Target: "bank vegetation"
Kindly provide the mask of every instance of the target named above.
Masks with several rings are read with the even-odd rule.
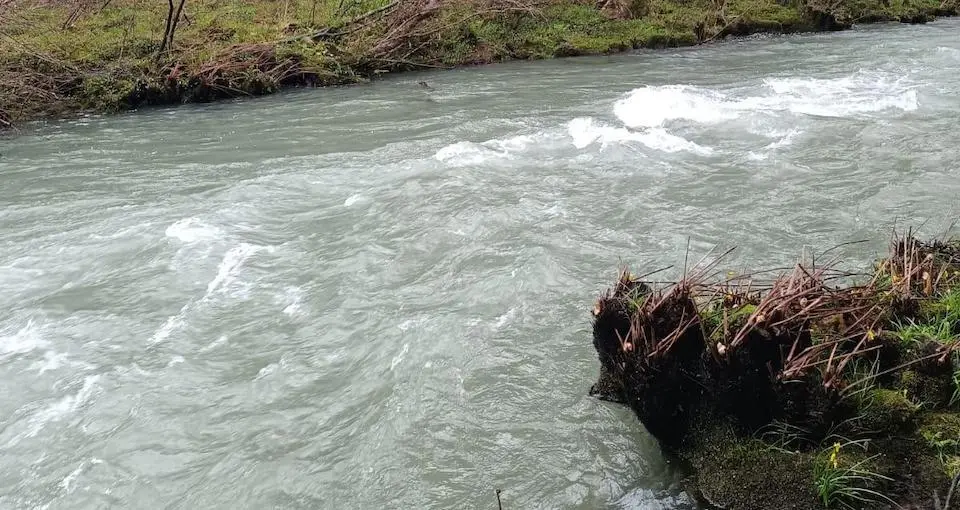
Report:
[[[250,0],[0,0],[0,127],[26,120],[85,112],[115,112],[145,106],[208,101],[231,97],[267,94],[285,87],[339,85],[365,81],[387,73],[481,64],[509,60],[612,53],[631,49],[700,44],[752,33],[840,30],[855,23],[885,21],[923,22],[957,12],[957,0]]]

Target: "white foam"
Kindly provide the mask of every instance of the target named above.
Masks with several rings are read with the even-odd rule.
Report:
[[[439,161],[452,166],[466,166],[479,164],[496,158],[510,158],[526,151],[546,138],[547,133],[542,132],[531,135],[519,135],[503,139],[494,139],[479,143],[464,141],[457,142],[446,146],[440,149],[435,153],[434,158]]]
[[[172,333],[180,328],[184,325],[184,318],[183,316],[190,305],[185,305],[176,316],[170,316],[160,328],[153,334],[149,340],[149,343],[153,344],[161,342],[167,339]]]
[[[635,128],[665,127],[671,120],[687,120],[699,124],[712,124],[738,118],[750,113],[788,111],[796,114],[829,117],[846,117],[890,110],[913,111],[920,107],[916,86],[901,75],[877,72],[859,71],[845,77],[826,79],[788,77],[782,78],[768,78],[763,81],[763,89],[748,96],[687,85],[647,86],[635,89],[614,104],[614,113],[625,126]]]
[[[498,317],[494,325],[494,329],[499,329],[506,325],[514,319],[518,313],[518,309],[515,307],[511,307],[508,311]]]
[[[640,141],[650,148],[666,152],[676,152],[685,151],[701,155],[708,155],[713,153],[713,148],[702,146],[677,135],[674,135],[661,128],[654,128],[641,135]]]
[[[519,135],[504,139],[497,139],[491,140],[482,144],[486,147],[506,153],[510,153],[521,152],[526,150],[537,143],[538,138],[531,135]],[[538,134],[541,138],[543,133]]]
[[[551,217],[566,217],[567,213],[564,209],[560,204],[555,204],[543,210],[544,215]]]
[[[794,129],[788,132],[784,135],[778,140],[767,145],[765,149],[771,150],[783,147],[790,145],[797,136],[801,133],[800,130]]]
[[[250,256],[262,250],[273,251],[274,247],[270,246],[262,246],[243,243],[231,249],[226,253],[218,266],[217,273],[213,279],[209,282],[205,294],[199,299],[201,303],[211,298],[216,293],[230,286],[235,280],[241,266]],[[177,314],[168,317],[164,323],[151,337],[148,342],[152,344],[164,341],[173,333],[183,327],[186,323],[186,316],[197,303],[194,299],[184,305]]]
[[[66,476],[60,481],[58,485],[63,489],[69,493],[74,482],[79,476],[82,472],[85,466],[86,462],[81,462],[71,473]]]
[[[212,342],[208,345],[202,348],[200,351],[202,353],[208,352],[222,345],[227,343],[228,339],[228,335],[221,335],[218,339]]]
[[[358,194],[354,194],[345,200],[343,205],[346,207],[350,207],[352,206],[362,199],[362,195]]]
[[[595,143],[605,146],[610,144],[631,141],[639,142],[652,149],[671,153],[685,151],[707,156],[713,152],[711,148],[702,146],[679,136],[672,134],[661,128],[653,128],[640,131],[633,131],[625,128],[608,126],[591,118],[574,118],[568,125],[568,132],[571,137],[576,148],[583,149]]]
[[[435,159],[443,163],[452,164],[459,166],[466,165],[478,164],[496,155],[495,151],[486,148],[476,143],[461,141],[444,147],[438,150],[434,156]]]
[[[229,285],[235,278],[237,272],[244,262],[252,255],[264,247],[241,242],[241,244],[229,250],[225,255],[218,267],[217,275],[208,285],[204,298],[208,297],[222,287]]]
[[[37,436],[47,424],[61,420],[66,416],[78,410],[84,405],[95,395],[100,375],[85,376],[82,387],[74,394],[65,396],[56,402],[41,410],[31,417],[28,422],[28,430],[24,433],[15,437],[9,442],[8,446],[14,445],[23,439]]]
[[[398,365],[403,361],[404,355],[408,352],[409,344],[405,343],[402,347],[401,352],[396,356],[395,356],[391,362],[390,370],[393,371],[396,367]]]
[[[736,110],[723,94],[707,89],[685,85],[668,85],[664,86],[648,86],[635,89],[624,98],[614,104],[614,114],[628,127],[652,127],[663,126],[668,120],[686,119],[701,123],[713,123],[738,117]]]
[[[288,287],[284,292],[282,303],[286,305],[282,311],[285,314],[292,317],[301,313],[302,307],[303,291],[298,287]]]
[[[568,132],[573,141],[573,145],[578,149],[583,149],[589,146],[595,142],[602,139],[607,140],[619,138],[626,139],[629,133],[626,129],[611,128],[598,125],[593,118],[586,117],[584,118],[575,118],[568,123]]]
[[[119,229],[112,232],[104,233],[103,234],[93,233],[89,234],[89,239],[100,240],[110,240],[122,238],[143,229],[145,225],[141,224]]]
[[[31,365],[31,369],[35,369],[41,374],[48,371],[54,370],[62,366],[64,361],[67,359],[67,354],[59,353],[49,350],[44,353],[44,362],[35,362]]]
[[[282,358],[279,362],[271,363],[259,370],[254,380],[260,380],[274,373],[281,368],[286,364]]]
[[[42,337],[39,326],[38,328],[31,318],[28,323],[15,331],[8,330],[0,331],[0,359],[19,354],[24,354],[32,351],[36,349],[48,346],[49,342]]]
[[[175,238],[185,243],[191,243],[214,240],[222,237],[222,232],[217,228],[207,224],[195,217],[190,217],[179,220],[166,228],[165,232],[166,236]]]
[[[406,332],[414,328],[418,328],[427,322],[428,319],[424,317],[419,317],[417,318],[407,319],[403,321],[399,324],[397,326],[402,332]]]
[[[960,60],[960,48],[954,48],[950,47],[938,46],[935,50],[940,53],[944,53],[950,55],[959,60]]]
[[[747,99],[740,105],[745,108],[755,107],[772,110],[787,110],[794,113],[826,117],[845,117],[888,110],[915,111],[919,106],[917,90],[912,85],[904,83],[902,79],[896,79],[883,75],[864,73],[857,73],[851,76],[833,79],[795,78],[771,78],[764,80],[764,86],[771,90],[775,95]]]
[[[85,460],[80,463],[76,468],[59,482],[59,487],[69,494],[72,490],[73,485],[77,479],[88,467],[101,464],[105,461],[98,458],[94,457],[89,460],[89,463]]]

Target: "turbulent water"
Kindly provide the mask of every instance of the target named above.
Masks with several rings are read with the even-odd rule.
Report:
[[[586,396],[599,368],[590,340],[589,308],[623,262],[642,270],[674,264],[667,278],[691,260],[736,246],[724,270],[788,265],[800,255],[868,238],[832,251],[859,265],[877,255],[895,223],[941,232],[960,211],[960,22],[942,21],[930,25],[869,27],[842,33],[745,40],[707,47],[416,74],[353,88],[299,91],[258,100],[171,109],[29,127],[0,145],[0,508],[495,508],[498,487],[505,508],[694,508],[672,466],[629,411]]]

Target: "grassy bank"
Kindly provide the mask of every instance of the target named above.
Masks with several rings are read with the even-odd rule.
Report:
[[[783,32],[843,29],[856,22],[891,20],[918,22],[957,12],[957,0],[653,0],[185,0],[180,16],[173,15],[173,40],[165,44],[170,4],[155,0],[0,0],[0,125],[82,111],[111,112],[151,105],[210,101],[220,98],[271,93],[285,86],[347,84],[406,70],[480,64],[512,59],[532,59],[616,52],[634,48],[690,45],[762,31]]]
[[[714,506],[736,510],[854,508],[957,508],[960,503],[960,257],[960,240],[922,242],[909,235],[894,238],[889,255],[862,276],[841,272],[829,263],[799,265],[774,279],[763,274],[732,277],[712,284],[716,262],[696,266],[679,282],[657,289],[625,272],[594,307],[594,341],[601,363],[601,378],[590,393],[629,405],[662,446],[690,466],[694,491]]]

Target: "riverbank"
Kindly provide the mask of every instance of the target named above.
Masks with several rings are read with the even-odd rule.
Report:
[[[838,271],[833,263],[807,263],[771,280],[755,275],[728,278],[720,284],[709,283],[718,261],[696,266],[680,282],[658,289],[624,271],[615,285],[594,306],[594,345],[601,361],[601,377],[590,394],[628,404],[663,448],[689,466],[693,491],[712,506],[734,510],[853,508],[951,508],[960,478],[960,241],[920,241],[909,234],[893,238],[888,258],[878,261],[869,273],[858,276]],[[837,282],[853,279],[853,284],[842,286]]]
[[[830,3],[817,0],[645,0],[417,0],[413,2],[308,0],[280,1],[188,1],[171,16],[166,3],[135,0],[97,2],[54,0],[7,0],[0,5],[0,127],[30,120],[85,112],[117,112],[145,106],[210,101],[238,96],[269,94],[285,87],[338,85],[361,82],[386,73],[492,63],[498,61],[612,53],[631,49],[702,44],[726,37],[763,32],[781,33],[846,29],[855,23],[888,21],[919,22],[957,13],[957,0],[847,1]]]

